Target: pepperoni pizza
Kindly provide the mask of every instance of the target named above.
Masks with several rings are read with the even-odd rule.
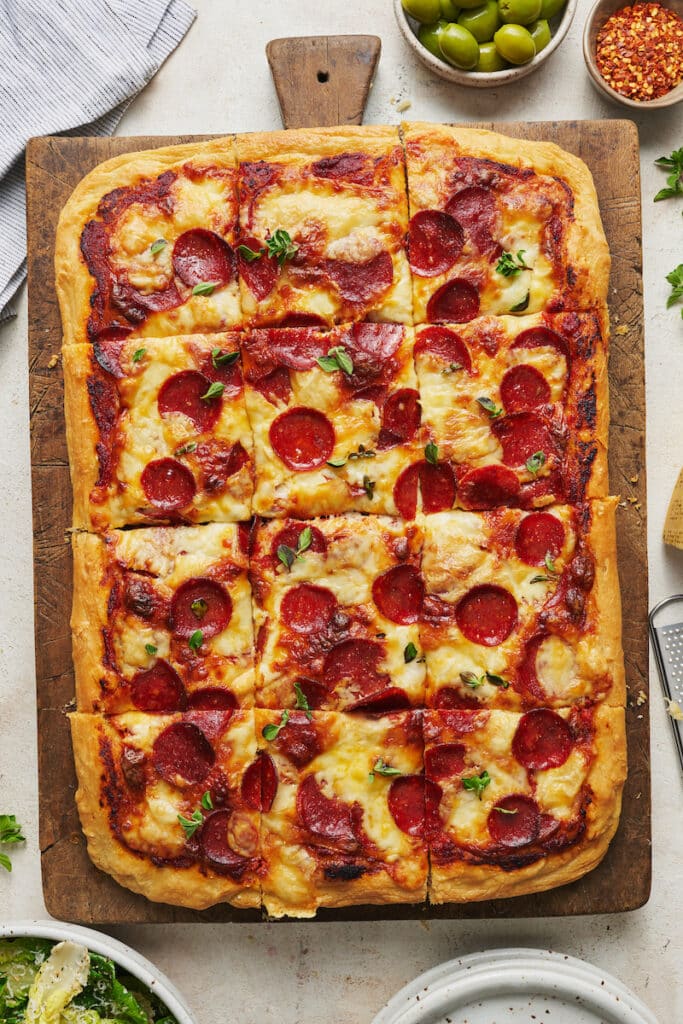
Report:
[[[57,284],[63,317],[66,418],[75,500],[73,637],[78,709],[72,718],[80,813],[92,861],[127,887],[157,900],[199,908],[223,901],[277,916],[310,917],[322,906],[474,900],[532,892],[574,880],[600,861],[617,826],[625,770],[624,699],[613,500],[608,497],[606,455],[608,425],[606,288],[609,258],[590,176],[582,163],[555,147],[471,130],[418,124],[392,128],[337,128],[244,136],[120,158],[97,169],[80,184],[61,217],[57,243]]]
[[[168,338],[111,340],[65,347],[63,356],[68,430],[74,497],[74,526],[98,530],[135,524],[168,522],[243,521],[250,517],[253,486],[251,437],[245,404],[237,333]]]

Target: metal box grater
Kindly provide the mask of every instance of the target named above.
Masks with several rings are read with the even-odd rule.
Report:
[[[666,599],[657,604],[650,613],[649,618],[650,632],[663,691],[668,701],[675,701],[683,710],[683,593]],[[670,717],[680,762],[683,770],[683,722]]]

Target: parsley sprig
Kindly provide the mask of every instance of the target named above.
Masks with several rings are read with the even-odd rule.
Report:
[[[429,441],[425,447],[424,452],[426,461],[434,466],[438,466],[438,446],[433,441]]]
[[[546,463],[546,454],[542,451],[537,451],[526,460],[525,465],[528,471],[534,476],[536,476]]]
[[[496,271],[505,277],[511,277],[519,275],[524,270],[529,270],[533,269],[525,263],[524,256],[526,250],[519,250],[515,256],[510,252],[504,251],[500,257],[496,266]]]
[[[302,689],[300,683],[294,683],[295,699],[295,709],[304,711],[307,719],[310,721],[314,718],[307,698]]]
[[[488,787],[492,780],[486,768],[480,774],[462,778],[463,788],[467,791],[475,792],[481,801],[484,790]]]
[[[25,841],[25,837],[21,832],[22,827],[17,821],[15,815],[0,814],[0,844],[7,845],[14,845]],[[12,868],[11,861],[8,855],[4,853],[0,853],[0,866],[11,872]]]
[[[680,264],[666,276],[666,280],[670,284],[672,289],[670,294],[667,299],[667,308],[669,308],[678,301],[683,300],[683,263]],[[683,318],[683,308],[681,314]]]
[[[305,527],[299,535],[296,549],[284,544],[279,545],[277,549],[277,558],[285,567],[290,572],[295,560],[303,560],[301,556],[304,552],[310,548],[312,541],[312,531],[310,527]]]
[[[544,562],[546,570],[546,574],[540,574],[533,577],[530,581],[530,583],[548,582],[553,582],[557,580],[559,574],[552,556],[550,552],[546,552]]]
[[[389,765],[380,757],[378,757],[371,771],[368,776],[369,781],[373,782],[376,774],[386,777],[399,776],[403,774],[401,771]]]
[[[477,399],[478,404],[487,412],[492,419],[502,416],[504,411],[502,407],[496,405],[494,401],[487,396],[479,396]]]
[[[276,259],[281,269],[287,260],[291,260],[298,250],[300,246],[292,241],[291,237],[287,231],[283,229],[276,229],[270,237],[266,239],[266,245],[269,258]]]
[[[342,371],[350,376],[353,372],[354,366],[352,359],[342,344],[329,349],[326,356],[317,357],[317,363],[325,372],[330,373],[338,371]]]
[[[235,350],[236,351],[225,352],[221,349],[217,347],[212,349],[212,364],[215,369],[222,367],[230,366],[239,359],[239,351]]]
[[[188,818],[179,813],[177,819],[183,830],[187,839],[191,838],[203,823],[204,819],[202,812],[202,808],[208,811],[213,810],[214,805],[209,791],[205,791],[200,800],[201,808],[196,808]]]
[[[509,688],[509,682],[496,674],[486,671],[479,677],[473,671],[460,672],[460,678],[463,683],[472,689],[477,689],[486,682],[503,689]]]
[[[280,732],[288,723],[290,716],[289,710],[285,709],[282,713],[279,724],[270,723],[264,726],[262,730],[262,734],[265,739],[270,742],[276,739]]]
[[[668,172],[667,179],[667,186],[659,191],[654,198],[655,202],[683,195],[683,146],[673,152],[667,157],[661,157],[655,160],[655,164]]]

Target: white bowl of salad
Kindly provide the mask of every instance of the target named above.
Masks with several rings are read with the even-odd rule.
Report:
[[[156,1024],[196,1024],[179,993],[163,973],[137,952],[111,937],[87,928],[58,922],[38,921],[23,921],[0,925],[0,1020],[5,1024]]]

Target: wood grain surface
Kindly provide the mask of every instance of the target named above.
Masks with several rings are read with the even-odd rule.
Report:
[[[344,35],[336,36],[292,37],[273,40],[267,44],[266,52],[274,82],[285,128],[299,128],[344,125],[360,125],[381,50],[380,37],[369,35]]]
[[[120,153],[191,141],[188,137],[92,138],[49,138],[32,139],[27,150],[30,392],[34,525],[35,621],[39,749],[40,837],[44,894],[48,911],[57,918],[86,923],[256,920],[259,914],[220,907],[201,913],[152,903],[131,893],[94,868],[88,858],[73,799],[76,784],[66,712],[73,707],[74,689],[69,628],[71,597],[70,521],[71,497],[63,419],[63,385],[60,363],[61,327],[54,287],[53,256],[55,230],[59,212],[77,182],[97,164]],[[422,908],[406,906],[352,908],[319,912],[318,920],[517,917],[611,912],[635,909],[647,901],[650,889],[650,801],[648,704],[637,697],[648,693],[646,503],[644,448],[645,411],[638,140],[635,125],[629,121],[483,124],[517,138],[550,139],[584,159],[593,172],[613,261],[610,294],[612,329],[610,368],[611,404],[610,474],[612,491],[623,496],[617,519],[623,608],[623,633],[629,696],[627,712],[629,773],[620,828],[603,863],[592,873],[572,885],[530,896],[475,904]]]

